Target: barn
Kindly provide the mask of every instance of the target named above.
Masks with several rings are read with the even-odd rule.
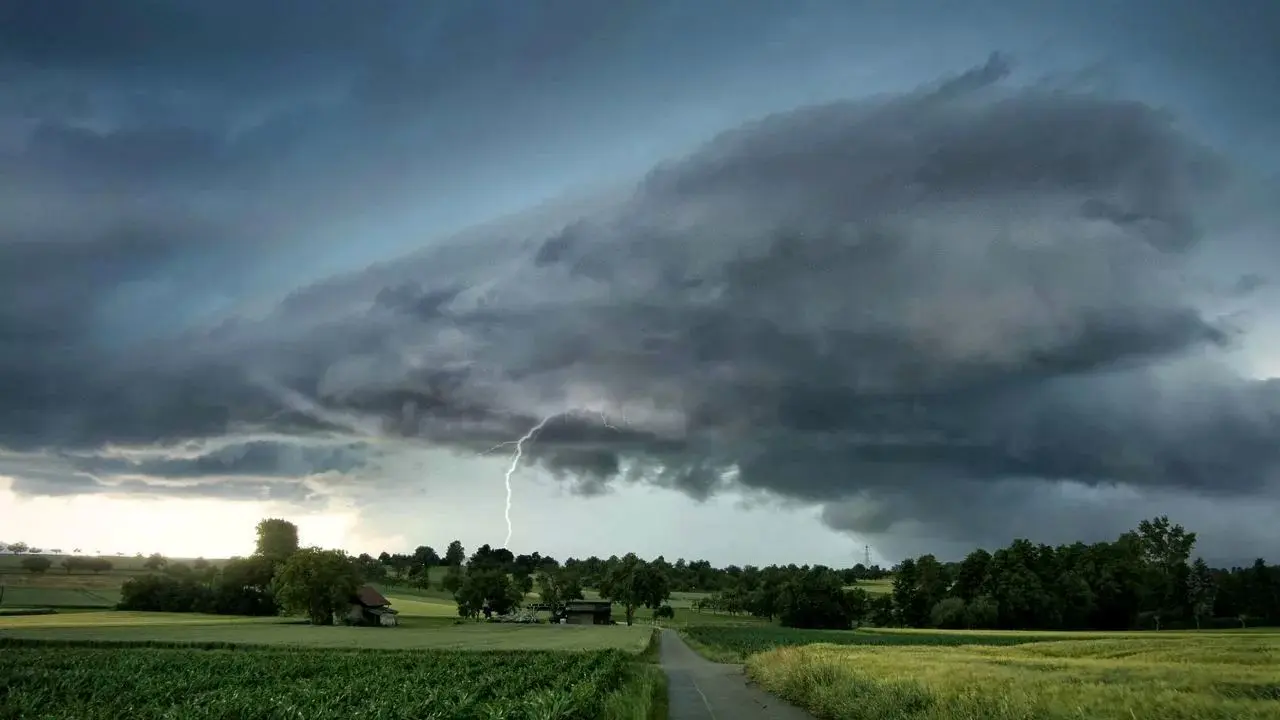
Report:
[[[566,624],[601,625],[607,625],[612,624],[611,610],[613,605],[610,601],[596,601],[574,600],[566,603],[558,618],[563,620]]]
[[[373,587],[366,585],[360,587],[351,600],[347,613],[342,619],[344,624],[353,625],[393,627],[398,625],[398,612],[390,607],[390,601]]]

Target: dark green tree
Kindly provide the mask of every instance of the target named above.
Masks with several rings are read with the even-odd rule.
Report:
[[[274,595],[285,610],[294,614],[306,615],[314,625],[331,625],[335,613],[345,608],[361,584],[360,573],[352,559],[343,551],[311,547],[295,551],[277,570],[273,582]]]
[[[460,566],[466,561],[466,553],[462,543],[458,540],[453,540],[447,547],[444,559],[444,564],[451,566]]]
[[[627,625],[633,625],[635,611],[639,607],[656,608],[664,604],[670,596],[670,586],[665,574],[659,569],[640,559],[633,553],[629,553],[612,566],[599,588],[601,596],[623,605]]]
[[[265,558],[278,565],[286,560],[299,549],[298,531],[296,525],[286,520],[277,518],[268,518],[259,522],[256,527],[256,554]]]

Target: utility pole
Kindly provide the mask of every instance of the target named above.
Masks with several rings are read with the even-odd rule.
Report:
[[[871,568],[870,551],[869,545],[864,545],[864,567]]]

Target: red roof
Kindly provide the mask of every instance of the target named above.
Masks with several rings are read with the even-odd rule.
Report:
[[[377,607],[390,605],[390,601],[375,589],[370,586],[366,585],[360,587],[357,592],[357,601],[362,605],[366,607]]]

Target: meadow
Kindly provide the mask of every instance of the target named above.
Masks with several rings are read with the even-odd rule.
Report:
[[[465,622],[457,624],[453,618],[402,615],[402,626],[392,629],[337,626],[317,627],[292,619],[268,617],[264,618],[168,613],[148,613],[115,611],[0,617],[0,643],[10,639],[63,643],[176,646],[193,644],[208,647],[288,646],[322,648],[502,650],[617,650],[638,654],[649,644],[651,627],[527,625]],[[400,606],[392,597],[393,607]]]
[[[788,628],[760,623],[749,623],[690,624],[680,629],[685,640],[702,655],[717,662],[741,663],[752,655],[777,648],[816,644],[827,644],[869,646],[926,645],[930,646],[987,645],[1014,645],[1052,639],[1053,635],[1021,633],[962,633],[906,631],[887,629],[855,630],[809,630]]]
[[[1280,720],[1280,632],[1045,633],[910,631],[814,631],[722,626],[683,630],[700,652],[719,660],[745,659],[746,673],[761,687],[804,708],[820,718],[858,720],[952,720],[956,718],[1003,720],[1088,718],[1102,720]]]

